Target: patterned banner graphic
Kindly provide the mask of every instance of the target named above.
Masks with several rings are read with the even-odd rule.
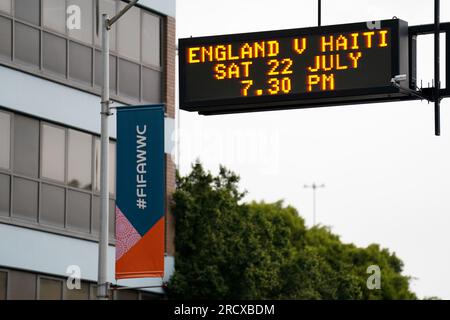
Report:
[[[118,108],[117,117],[117,189],[116,212],[116,279],[152,277],[164,277],[164,233],[165,229],[164,210],[165,185],[164,158],[164,107],[160,105],[152,106],[124,107]]]

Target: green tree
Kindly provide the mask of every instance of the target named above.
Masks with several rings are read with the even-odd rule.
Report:
[[[361,248],[343,243],[325,227],[306,228],[304,221],[293,207],[283,205],[282,201],[271,203],[258,202],[242,203],[245,193],[239,191],[237,175],[222,167],[216,177],[205,171],[199,162],[193,165],[191,173],[184,177],[177,175],[177,190],[174,194],[173,212],[176,218],[176,269],[169,286],[170,297],[200,299],[412,299],[416,297],[409,289],[409,278],[401,275],[403,264],[395,255],[377,245]],[[369,290],[366,285],[368,276],[366,272],[368,265],[378,265],[382,270],[381,290]]]

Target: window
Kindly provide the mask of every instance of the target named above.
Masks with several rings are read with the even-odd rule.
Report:
[[[13,300],[34,300],[36,297],[36,275],[27,272],[13,271],[9,271],[9,279],[8,284],[9,290],[8,299]]]
[[[66,30],[66,5],[65,0],[43,0],[43,25],[47,28],[64,34]]]
[[[6,113],[0,112],[0,168],[10,169],[10,144],[11,116]]]
[[[39,30],[20,23],[15,23],[15,59],[16,59],[26,64],[30,64],[38,67],[40,63],[39,44]]]
[[[115,300],[139,300],[139,295],[138,291],[132,290],[117,290],[115,296]]]
[[[66,40],[65,39],[46,32],[43,32],[43,68],[51,72],[64,77],[66,76],[66,52],[67,54]]]
[[[35,178],[38,178],[39,150],[39,121],[23,116],[15,115],[14,120],[14,170],[16,173]]]
[[[141,292],[141,300],[158,300],[160,299],[158,295],[157,294],[153,294],[148,292]]]
[[[20,178],[14,178],[13,191],[13,217],[32,221],[33,222],[37,222],[38,206],[38,183],[36,182]]]
[[[102,14],[108,14],[109,18],[115,16],[116,12],[116,7],[117,1],[113,0],[100,0],[99,5],[99,26],[98,24],[99,29],[98,36],[95,32],[95,44],[100,47],[102,42]],[[115,51],[116,49],[116,24],[114,24],[109,32],[110,50]]]
[[[160,20],[157,16],[143,12],[142,17],[142,59],[144,63],[156,66],[160,66]]]
[[[62,289],[63,285],[61,280],[43,278],[39,278],[39,300],[62,300]]]
[[[89,284],[85,282],[81,282],[81,286],[80,289],[71,289],[73,290],[68,289],[66,285],[64,285],[64,299],[67,300],[88,300],[89,298]]]
[[[71,5],[77,5],[81,10],[81,22],[80,29],[73,29],[69,30],[69,36],[73,38],[86,43],[91,44],[93,39],[93,2],[95,1],[89,0],[68,0],[67,4],[69,9]]]
[[[69,190],[68,197],[68,201],[67,226],[77,231],[88,233],[90,232],[90,209],[91,205],[90,201],[91,195],[80,192]]]
[[[66,137],[64,129],[48,124],[42,124],[42,131],[42,177],[64,182],[65,178],[65,141]]]
[[[106,13],[111,17],[126,6],[127,1],[109,0],[0,0],[0,64],[21,68],[38,76],[43,77],[99,95],[102,82],[101,35],[101,14]],[[128,11],[109,31],[110,45],[110,86],[112,97],[116,100],[130,104],[140,101],[154,103],[160,101],[162,83],[162,50],[163,18],[156,14],[135,6]],[[80,26],[75,29],[67,27],[67,23],[79,23],[68,18],[78,14],[78,8],[72,6],[80,7]],[[15,18],[7,16],[13,14]]]
[[[110,195],[115,194],[116,182],[116,143],[110,141],[109,148],[109,189]],[[94,168],[94,192],[100,192],[101,181],[100,180],[101,158],[101,146],[100,139],[96,137],[95,141]]]
[[[102,53],[96,49],[95,54],[95,85],[99,87],[103,85],[103,77],[102,70],[103,64]],[[117,62],[117,58],[113,56],[110,55],[110,62],[109,60],[110,68],[109,66],[110,72],[110,88],[114,94],[115,92],[116,94],[116,86],[117,66],[116,68]]]
[[[92,81],[92,49],[74,42],[70,42],[69,55],[69,74],[72,79],[80,81],[86,84],[91,85]]]
[[[11,38],[12,32],[12,24],[11,20],[0,16],[0,57],[3,57],[8,59],[9,60],[11,59],[12,53],[11,55],[12,49],[12,42]]]
[[[139,86],[140,80],[140,67],[136,64],[123,59],[119,59],[119,94],[124,95],[135,98],[135,99],[139,99],[139,94],[140,90]]]
[[[143,73],[142,78],[143,83],[142,86],[143,101],[147,102],[156,103],[161,101],[161,73],[151,69],[143,67],[142,70]]]
[[[33,24],[36,25],[40,25],[40,0],[15,0],[15,16],[20,19]]]
[[[90,190],[92,186],[91,177],[91,168],[92,146],[92,136],[82,132],[74,130],[68,130],[68,137],[68,184],[73,187]]]
[[[0,174],[0,216],[7,217],[9,216],[10,206],[10,175]]]
[[[118,50],[119,54],[135,60],[139,60],[140,58],[140,10],[136,7],[132,7],[118,22]],[[124,8],[126,4],[120,1],[120,9]]]
[[[0,271],[0,300],[6,300],[7,294],[7,276],[8,274],[6,272]]]
[[[11,14],[11,0],[0,0],[0,11],[4,13]]]
[[[43,183],[41,189],[41,212],[39,222],[46,225],[61,227],[64,227],[65,197],[65,189],[63,188],[50,185]]]

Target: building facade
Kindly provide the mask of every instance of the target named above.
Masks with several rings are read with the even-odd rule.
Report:
[[[101,13],[113,15],[126,5],[125,0],[0,0],[0,299],[95,299],[98,262],[100,167],[100,92],[102,83],[101,62]],[[174,267],[174,220],[170,211],[170,197],[175,188],[175,168],[172,158],[175,111],[175,0],[141,0],[110,31],[111,52],[110,57],[110,87],[113,106],[162,103],[166,104],[165,135],[166,165],[166,238],[165,279],[133,279],[116,281],[114,277],[115,175],[115,116],[110,117],[111,138],[110,145],[110,215],[109,280],[117,290],[111,290],[111,299],[149,299],[160,298],[163,292],[159,286],[170,277]],[[71,290],[66,284],[68,277],[78,275],[81,279],[81,289]]]

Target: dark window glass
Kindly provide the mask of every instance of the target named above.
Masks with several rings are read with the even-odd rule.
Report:
[[[62,281],[53,279],[40,278],[39,281],[39,300],[62,300]]]
[[[115,296],[115,300],[137,300],[139,299],[139,295],[138,291],[132,290],[117,290]]]
[[[136,7],[132,7],[118,22],[118,48],[119,54],[135,60],[140,60],[140,13],[140,9]],[[120,9],[124,8],[126,4],[124,2],[120,2]]]
[[[0,112],[0,168],[4,168],[9,169],[10,167],[10,144],[11,116],[6,113]]]
[[[49,33],[44,32],[43,37],[43,67],[47,70],[65,77],[66,73],[66,54],[67,50],[66,45],[66,39],[62,38]]]
[[[64,0],[43,0],[43,23],[44,27],[48,28],[61,33],[65,33],[66,27],[66,4]]]
[[[73,15],[73,11],[70,10],[70,6],[74,5],[78,6],[81,10],[81,23],[79,28],[69,29],[69,36],[80,41],[85,42],[91,44],[93,39],[93,0],[68,0],[67,5],[68,5],[68,9]]]
[[[40,25],[40,0],[15,0],[15,14],[16,18],[18,18],[36,25]]]
[[[91,195],[83,193],[70,190],[69,189],[68,201],[67,226],[72,229],[83,232],[90,233],[90,205],[91,207],[90,199]]]
[[[11,0],[0,0],[0,11],[4,13],[11,14]]]
[[[65,192],[64,188],[60,188],[58,187],[45,184],[42,184],[41,206],[40,223],[53,226],[64,227],[65,196]]]
[[[4,57],[10,59],[11,59],[12,37],[12,24],[11,20],[3,17],[0,17],[0,44],[1,42],[0,49],[0,57]]]
[[[65,141],[66,137],[65,133],[65,129],[46,124],[42,125],[42,167],[41,172],[43,177],[59,181],[64,183],[65,177]]]
[[[153,103],[157,103],[161,101],[161,74],[160,72],[143,67],[143,73],[142,77],[143,85],[143,97],[144,101]]]
[[[92,155],[92,136],[82,132],[74,130],[68,130],[68,182],[70,186],[90,190],[92,187],[91,177]]]
[[[69,74],[72,79],[80,81],[90,85],[92,82],[92,49],[74,42],[70,42],[69,55]]]
[[[158,295],[150,293],[144,292],[142,292],[141,295],[141,300],[158,300],[160,299]]]
[[[26,117],[15,115],[14,120],[14,171],[17,173],[36,178],[38,177],[39,161],[39,121]]]
[[[98,36],[95,32],[95,44],[101,47],[102,35],[102,14],[108,14],[109,18],[115,16],[116,12],[116,8],[117,0],[100,0],[99,5],[99,29]],[[110,50],[115,51],[116,49],[116,27],[117,23],[113,25],[113,26],[109,32]]]
[[[0,216],[4,216],[5,217],[9,216],[10,206],[10,176],[8,175],[0,174]]]
[[[81,286],[80,289],[73,289],[71,290],[67,288],[67,285],[64,285],[64,299],[67,300],[88,300],[89,298],[89,284],[85,282],[81,282]]]
[[[38,205],[38,183],[36,182],[23,179],[19,178],[14,178],[13,197],[13,217],[29,220],[35,222],[37,221]]]
[[[136,64],[123,59],[119,59],[119,94],[124,95],[135,98],[135,99],[139,99],[140,75],[139,69],[141,68]]]
[[[15,23],[15,59],[25,63],[30,64],[38,67],[40,63],[39,30],[20,23]]]
[[[0,300],[6,300],[7,294],[7,273],[2,271],[0,271]]]
[[[26,272],[14,271],[9,271],[9,279],[8,284],[9,290],[8,295],[8,299],[13,300],[34,300],[36,297],[36,275],[31,273]]]
[[[102,55],[100,51],[96,50],[95,53],[95,85],[98,86],[102,86],[103,84],[103,77],[102,70],[103,62]],[[114,94],[116,91],[116,84],[117,68],[116,66],[117,62],[117,58],[113,56],[110,56],[110,62],[109,60],[110,66],[110,88]]]
[[[156,66],[160,66],[160,17],[147,13],[143,12],[142,17],[142,58],[143,62],[152,65]]]

